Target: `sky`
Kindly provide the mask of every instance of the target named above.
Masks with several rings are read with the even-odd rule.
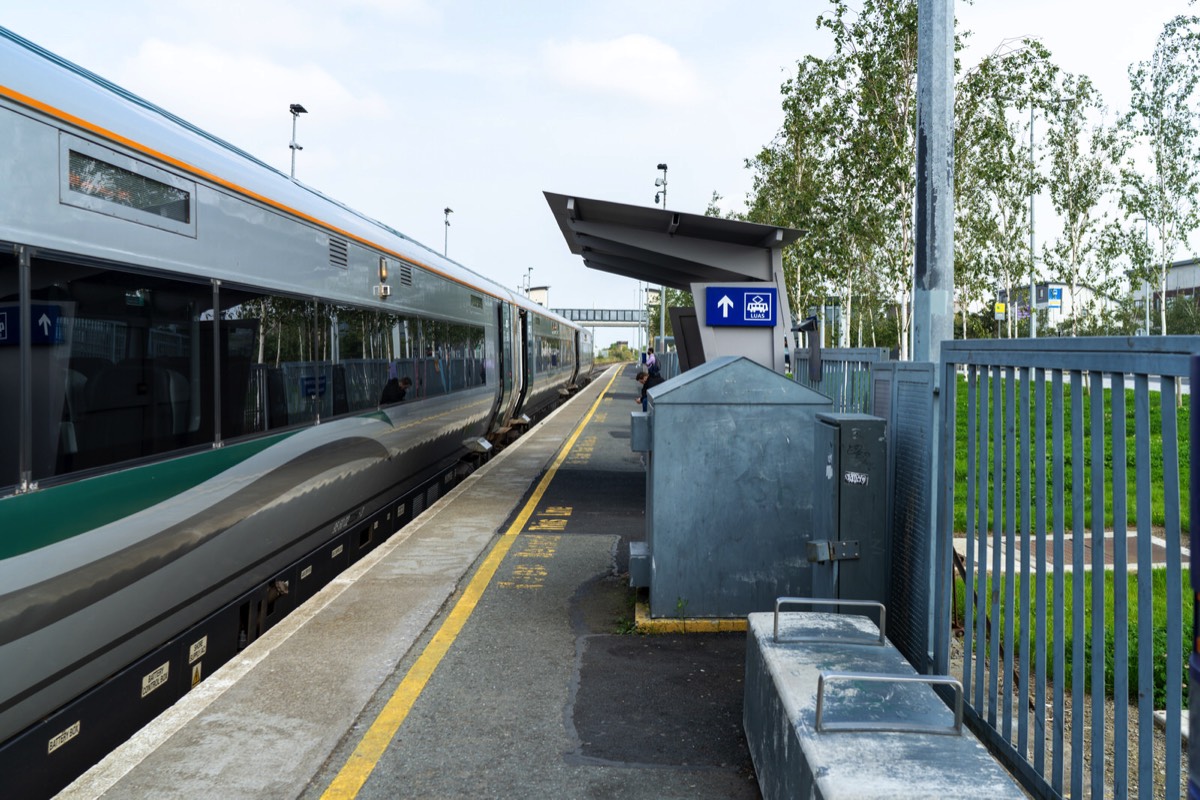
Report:
[[[296,178],[510,288],[548,286],[551,308],[634,308],[640,303],[637,282],[589,269],[569,251],[542,194],[546,191],[654,207],[658,163],[667,163],[667,207],[700,215],[716,191],[723,211],[741,211],[753,180],[744,163],[773,139],[783,120],[780,89],[801,57],[831,55],[832,43],[814,22],[830,6],[818,0],[595,0],[591,2],[463,0],[0,0],[1,25],[151,101],[285,172],[290,169],[291,103],[309,111],[298,119]],[[1200,12],[1189,0],[979,0],[970,5],[954,3],[959,32],[971,31],[961,63],[968,68],[1010,37],[1038,36],[1064,70],[1090,76],[1115,112],[1128,106],[1128,65],[1150,57],[1162,25],[1176,14]],[[596,328],[597,347],[620,339],[638,342],[634,329]]]

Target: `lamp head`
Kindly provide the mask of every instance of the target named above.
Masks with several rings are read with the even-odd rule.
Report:
[[[815,315],[809,317],[797,324],[793,325],[792,330],[794,332],[811,332],[818,329],[818,317]]]
[[[294,103],[289,106],[290,112],[294,115],[298,115],[304,113],[308,113],[304,106],[298,103]]]
[[[657,169],[663,170],[665,171],[668,169],[668,165],[665,163],[660,163],[657,165]]]

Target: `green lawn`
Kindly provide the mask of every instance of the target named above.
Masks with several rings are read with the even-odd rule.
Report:
[[[1162,438],[1162,409],[1158,392],[1150,392],[1149,413],[1150,448],[1148,464],[1140,464],[1134,443],[1135,422],[1134,391],[1126,388],[1124,428],[1127,432],[1125,457],[1127,517],[1135,520],[1137,507],[1136,478],[1139,469],[1150,469],[1150,500],[1152,525],[1165,528],[1164,473]],[[1069,532],[1074,524],[1072,501],[1078,475],[1082,477],[1080,489],[1083,493],[1084,527],[1090,527],[1092,510],[1091,427],[1091,395],[1085,390],[1083,394],[1083,464],[1074,465],[1072,455],[1071,412],[1073,401],[1068,381],[1064,381],[1063,420],[1064,495],[1063,526]],[[966,531],[967,461],[967,392],[965,376],[958,379],[956,422],[957,434],[955,450],[955,531]],[[1181,529],[1185,534],[1189,529],[1189,508],[1186,500],[1190,479],[1189,403],[1185,402],[1175,411],[1178,448],[1178,482]],[[1104,457],[1105,501],[1105,527],[1113,528],[1112,454],[1113,428],[1111,389],[1103,391],[1105,440]],[[1021,423],[1016,422],[1015,443],[1018,519],[1024,458],[1029,463],[1031,479],[1036,481],[1036,420],[1031,420],[1028,441],[1024,438]],[[1053,530],[1052,486],[1053,474],[1052,386],[1046,382],[1046,462],[1044,466],[1046,485],[1048,527]],[[990,393],[980,436],[990,439],[992,429],[991,414],[998,402],[1002,421],[1006,390],[998,397]],[[1015,420],[1020,413],[1023,392],[1028,393],[1031,412],[1034,407],[1033,387],[1017,384],[1015,394]],[[989,484],[992,478],[993,453],[989,451],[987,465]],[[1001,482],[1001,498],[1006,497],[1007,486]],[[1007,464],[1002,462],[1003,479],[1007,477]],[[1119,430],[1123,420],[1117,420]]]
[[[1167,639],[1166,635],[1167,593],[1165,569],[1155,569],[1152,574],[1153,582],[1153,664],[1155,679],[1155,708],[1165,708]],[[1128,666],[1129,700],[1138,700],[1138,574],[1127,574]],[[1018,617],[1014,619],[1015,655],[1029,654],[1031,669],[1035,652],[1036,580],[1023,589],[1020,575],[1014,577],[1013,597],[1020,598],[1022,590],[1028,592],[1029,624]],[[1105,657],[1106,694],[1112,698],[1114,690],[1114,575],[1107,570],[1104,583]],[[1074,605],[1073,584],[1078,574],[1064,572],[1064,608],[1065,690],[1071,690],[1076,674],[1072,667],[1073,649],[1072,614]],[[1091,689],[1092,609],[1091,592],[1093,572],[1081,573],[1084,584],[1084,661],[1082,668],[1085,692]],[[1054,680],[1053,670],[1054,636],[1053,607],[1054,576],[1047,575],[1047,679]],[[1192,624],[1193,594],[1190,590],[1190,571],[1185,567],[1182,571],[1182,619],[1185,629]],[[989,609],[988,591],[999,591],[1001,599],[1001,619],[992,619],[992,635],[999,635],[1005,628],[1003,602],[1006,586],[994,586],[989,576],[983,596]],[[964,610],[963,581],[955,578],[955,624],[962,625]],[[1179,686],[1187,686],[1187,659],[1191,644],[1185,635]],[[1183,691],[1183,706],[1187,707],[1187,692]],[[1006,650],[1010,643],[1002,642]]]

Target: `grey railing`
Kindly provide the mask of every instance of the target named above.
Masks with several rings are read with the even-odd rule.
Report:
[[[672,351],[656,355],[660,368],[660,374],[665,379],[669,379],[679,374],[679,369],[678,352]]]
[[[796,381],[829,397],[833,402],[833,411],[838,412],[870,413],[872,401],[871,364],[889,360],[888,350],[881,348],[830,348],[821,350],[822,364],[821,380],[817,382],[810,381],[808,372],[807,349],[799,348],[792,353],[791,370]]]
[[[934,668],[960,677],[967,701],[966,720],[1036,796],[1125,797],[1135,785],[1138,796],[1178,797],[1181,793],[1180,734],[1184,657],[1181,494],[1193,459],[1181,459],[1178,407],[1188,386],[1189,354],[1200,352],[1200,337],[1097,338],[945,342],[942,346],[939,442],[937,451],[935,620],[961,620],[961,666],[953,670],[950,626],[935,624]],[[1161,571],[1166,587],[1158,609],[1165,618],[1165,641],[1155,649],[1154,574]],[[1154,737],[1166,748],[1165,774],[1155,774]],[[1158,730],[1153,720],[1156,691],[1165,710],[1165,730]],[[956,601],[952,569],[966,589]]]

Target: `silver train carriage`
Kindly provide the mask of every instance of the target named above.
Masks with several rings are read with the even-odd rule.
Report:
[[[544,412],[591,374],[592,343],[589,333],[389,228],[363,216],[162,110],[0,28],[0,466],[0,772],[11,790],[12,766],[48,759],[51,784],[29,789],[50,794],[99,754],[184,693],[349,563],[418,513],[465,470],[463,459],[479,441],[508,428],[512,419]]]

